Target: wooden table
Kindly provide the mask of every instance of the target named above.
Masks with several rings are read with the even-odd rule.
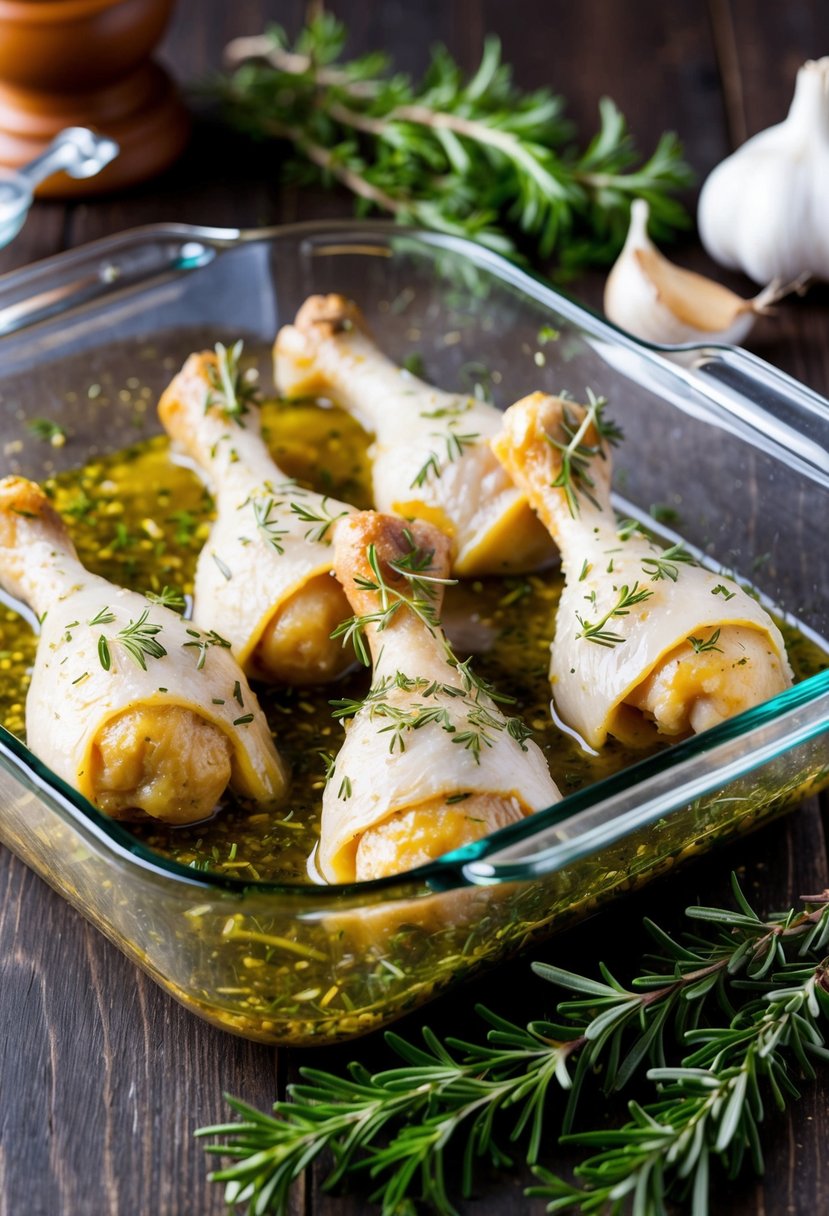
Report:
[[[224,1118],[223,1089],[266,1108],[306,1062],[336,1068],[355,1053],[370,1063],[389,1059],[379,1038],[336,1051],[287,1052],[252,1045],[207,1027],[174,1003],[12,856],[0,852],[0,1213],[12,1216],[207,1216],[224,1211],[221,1188],[206,1182],[206,1160],[191,1135],[196,1127]],[[642,148],[650,150],[663,126],[677,129],[701,178],[731,147],[784,115],[798,64],[829,51],[829,9],[819,0],[794,0],[773,6],[757,0],[638,0],[634,3],[552,0],[420,0],[415,4],[338,0],[330,6],[351,26],[353,49],[384,47],[409,71],[422,70],[430,44],[441,39],[468,69],[475,66],[485,32],[497,31],[522,86],[552,85],[570,100],[570,113],[585,135],[593,130],[598,98],[607,93],[621,105]],[[184,159],[164,177],[125,196],[76,205],[40,204],[0,263],[5,270],[102,235],[152,220],[252,226],[351,213],[348,197],[280,186],[280,152],[268,146],[247,154],[202,119]],[[676,928],[688,903],[729,900],[728,874],[739,868],[749,892],[769,911],[829,885],[829,865],[821,809],[812,802],[784,821],[693,866],[532,954],[590,972],[600,957],[623,967],[643,949],[642,914]],[[787,1116],[771,1116],[765,1130],[766,1180],[719,1191],[711,1210],[749,1216],[829,1212],[828,1130],[829,1072],[824,1071]],[[188,82],[218,63],[224,42],[276,19],[294,29],[303,17],[299,0],[182,0],[162,53],[179,78]],[[820,391],[829,395],[829,292],[824,288],[782,307],[779,318],[754,331],[752,349]],[[402,1029],[414,1035],[425,1020],[438,1028],[477,1035],[472,1006],[477,999],[520,1021],[552,1012],[554,995],[521,960],[407,1021]],[[483,1177],[475,1213],[542,1212],[543,1204],[522,1198],[524,1176]],[[326,1198],[315,1174],[295,1196],[295,1213],[363,1211],[365,1197]],[[603,276],[594,274],[572,285],[575,292],[597,306]],[[706,268],[700,248],[689,238],[675,253],[686,264]],[[566,1164],[552,1146],[545,1159],[552,1165]]]

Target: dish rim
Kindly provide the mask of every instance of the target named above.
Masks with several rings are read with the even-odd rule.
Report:
[[[393,888],[402,899],[412,886],[440,891],[487,880],[466,870],[470,864],[485,863],[507,848],[522,843],[588,811],[650,779],[689,767],[696,759],[738,738],[750,738],[754,731],[827,696],[825,714],[797,743],[829,731],[829,668],[797,684],[764,703],[568,795],[558,803],[410,871],[373,880],[325,885],[305,882],[248,881],[209,871],[197,871],[148,848],[123,826],[103,813],[35,756],[21,740],[0,724],[0,755],[6,767],[45,794],[83,830],[118,856],[119,860],[157,878],[200,889],[237,896],[287,896],[316,904],[355,897],[363,904]],[[246,244],[329,234],[362,235],[384,243],[391,237],[415,239],[423,245],[457,254],[512,286],[537,303],[550,306],[578,326],[660,362],[681,380],[683,374],[665,355],[712,352],[738,358],[748,369],[783,386],[829,421],[829,401],[756,356],[732,346],[710,341],[669,346],[639,341],[540,276],[465,238],[398,225],[392,222],[333,219],[245,229],[171,223],[143,225],[84,244],[0,276],[0,311],[4,297],[31,283],[140,241],[167,239],[205,243],[214,256]],[[531,881],[534,877],[531,854],[513,865],[509,879],[494,874],[488,881]],[[44,319],[37,315],[0,333],[0,345]],[[186,274],[207,264],[197,259],[170,264],[168,274]],[[784,456],[790,450],[776,437],[773,444]],[[776,755],[794,744],[784,738],[775,751]],[[743,772],[758,765],[749,763],[749,750]],[[60,307],[45,314],[52,318],[60,313]]]

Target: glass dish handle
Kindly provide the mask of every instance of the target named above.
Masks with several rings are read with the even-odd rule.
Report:
[[[667,825],[676,811],[676,788],[680,784],[690,804],[715,793],[732,803],[741,779],[827,732],[829,704],[815,702],[812,686],[817,680],[829,692],[829,670],[809,681],[792,686],[772,700],[673,747],[673,762],[666,764],[664,752],[604,782],[610,793],[597,804],[590,787],[568,796],[549,816],[543,831],[531,830],[532,817],[497,834],[492,844],[482,841],[478,851],[474,847],[446,856],[448,885],[491,886],[549,877],[561,872],[564,880],[569,866],[586,857],[599,855],[635,832],[651,835],[659,824]],[[749,720],[753,725],[756,747],[746,753],[745,734]]]
[[[738,348],[711,346],[672,354],[667,357],[680,367],[708,397],[723,404],[744,422],[797,454],[811,466],[829,475],[829,401],[755,355]]]
[[[78,305],[147,283],[164,275],[198,268],[207,264],[222,250],[238,242],[241,236],[239,230],[172,224],[135,229],[118,236],[105,238],[33,264],[0,277],[0,336],[19,331]]]

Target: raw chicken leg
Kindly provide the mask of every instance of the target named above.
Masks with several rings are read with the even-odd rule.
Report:
[[[516,489],[493,456],[487,442],[499,429],[501,414],[495,407],[471,397],[439,391],[389,361],[373,343],[358,306],[339,295],[309,297],[297,315],[294,325],[283,327],[275,342],[275,379],[285,396],[322,395],[351,412],[364,427],[377,435],[373,450],[374,505],[380,510],[432,522],[452,539],[452,567],[458,575],[471,576],[533,570],[551,559],[554,550],[521,492]]]
[[[38,486],[21,478],[9,477],[0,482],[0,586],[32,608],[42,625],[26,708],[27,741],[33,752],[73,787],[115,819],[134,819],[149,816],[173,823],[192,823],[211,815],[228,782],[242,796],[269,804],[284,794],[287,776],[258,703],[222,638],[191,627],[174,612],[88,572],[79,561],[65,527]]]
[[[443,585],[448,571],[449,540],[431,525],[363,511],[339,522],[335,531],[335,569],[356,615],[342,633],[365,635],[374,665],[372,687],[362,704],[342,703],[339,716],[353,716],[324,793],[319,858],[322,875],[330,881],[362,880],[405,871],[554,803],[560,798],[543,756],[519,719],[505,717],[488,691],[450,651],[438,619]]]
[[[663,551],[639,531],[618,528],[610,500],[610,446],[622,436],[603,414],[604,403],[594,398],[588,408],[536,392],[512,406],[504,416],[502,432],[493,443],[493,450],[534,507],[560,549],[567,582],[558,608],[556,635],[551,648],[550,680],[558,713],[594,748],[603,745],[608,733],[632,739],[642,730],[641,714],[663,734],[675,737],[701,731],[777,694],[792,682],[781,632],[761,606],[732,580],[696,565],[679,545]]]
[[[231,641],[234,655],[248,675],[279,682],[311,684],[336,679],[354,660],[330,635],[348,613],[348,602],[331,572],[330,525],[353,508],[300,487],[277,468],[261,435],[258,411],[250,401],[250,391],[238,374],[238,348],[216,351],[192,355],[161,397],[158,413],[168,433],[206,475],[217,500],[217,518],[199,558],[195,580],[194,619],[201,627],[215,629]]]

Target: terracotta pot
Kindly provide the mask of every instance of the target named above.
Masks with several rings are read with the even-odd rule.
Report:
[[[169,77],[149,56],[165,30],[175,0],[0,0],[0,164],[15,167],[37,156],[59,130],[67,126],[91,126],[118,140],[122,154],[98,177],[80,182],[62,176],[49,180],[39,192],[58,197],[116,189],[144,180],[169,165],[185,146],[189,125],[186,111]]]

